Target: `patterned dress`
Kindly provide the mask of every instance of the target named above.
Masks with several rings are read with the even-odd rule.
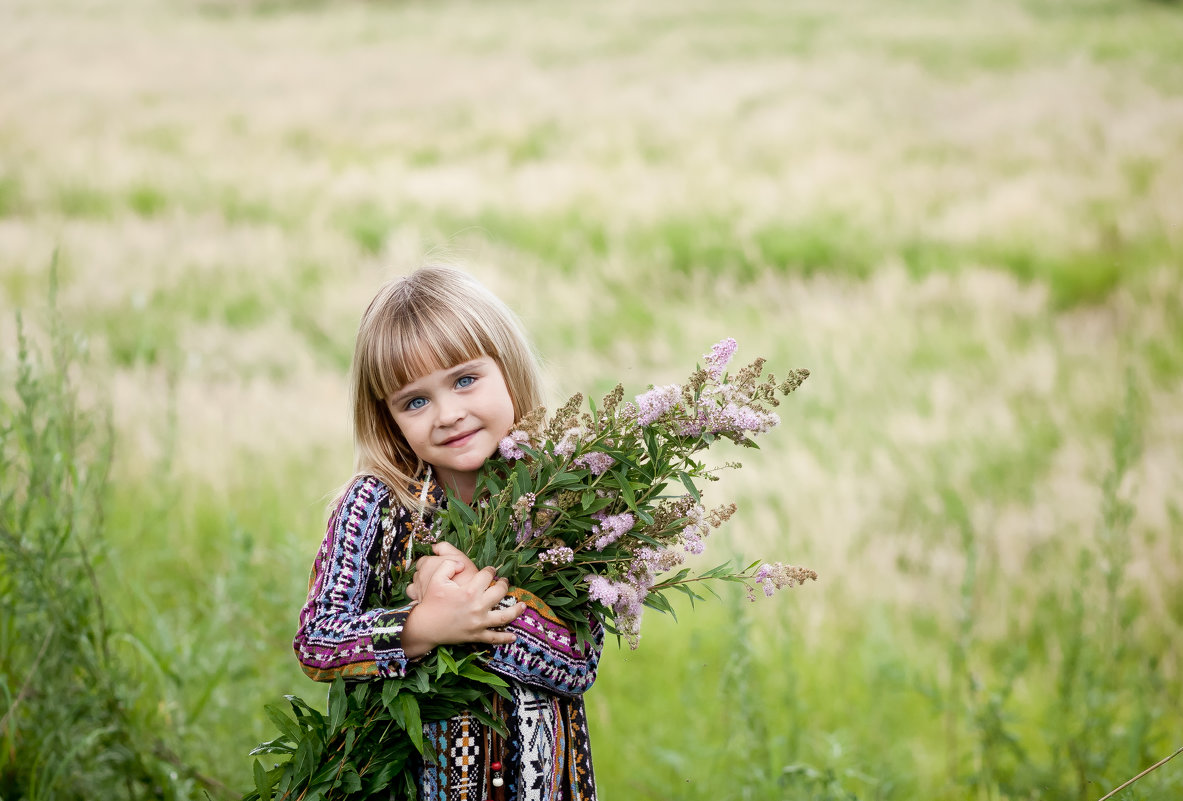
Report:
[[[420,801],[481,801],[499,797],[509,801],[595,801],[595,789],[583,694],[594,682],[603,634],[599,626],[593,626],[595,645],[577,648],[574,637],[541,601],[516,588],[507,601],[525,600],[528,610],[509,626],[517,641],[494,649],[487,668],[510,681],[513,701],[502,703],[500,710],[511,736],[505,741],[469,714],[424,724],[425,738],[434,743],[439,762],[423,765],[419,775]],[[373,679],[404,676],[409,663],[401,647],[401,631],[412,606],[382,608],[378,603],[382,578],[377,570],[384,538],[391,542],[393,555],[409,568],[411,536],[418,513],[393,505],[389,488],[376,477],[366,476],[353,481],[335,511],[313,567],[308,594],[293,647],[307,675],[318,681]],[[446,499],[441,488],[432,481],[426,488],[419,482],[411,489],[437,507]],[[503,762],[504,786],[493,790],[491,763]]]

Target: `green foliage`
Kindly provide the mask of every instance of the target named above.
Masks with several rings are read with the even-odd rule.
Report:
[[[55,199],[57,208],[65,217],[100,219],[108,219],[115,214],[115,204],[112,198],[100,188],[81,181],[58,186]]]
[[[170,202],[167,191],[155,185],[147,183],[140,183],[130,188],[127,193],[126,201],[129,209],[139,216],[149,218],[160,214],[167,209]]]
[[[154,732],[161,722],[134,714],[139,688],[127,680],[113,652],[120,630],[110,619],[95,567],[106,557],[104,501],[110,456],[110,436],[102,422],[79,408],[68,374],[75,365],[79,343],[68,335],[55,315],[49,328],[48,357],[41,359],[18,316],[18,347],[11,392],[0,396],[0,461],[4,478],[0,499],[0,739],[0,798],[38,801],[104,798],[190,798],[203,786],[217,788],[217,782],[203,780]]]
[[[403,678],[348,684],[338,677],[329,689],[326,712],[322,713],[298,697],[285,695],[293,716],[274,706],[266,706],[266,712],[281,734],[251,751],[251,755],[280,755],[288,759],[268,769],[256,760],[254,770],[255,789],[244,797],[244,801],[291,799],[301,801],[344,801],[370,798],[383,791],[395,798],[416,798],[415,767],[421,759],[436,759],[432,744],[423,738],[423,723],[445,720],[466,710],[504,734],[504,725],[492,715],[494,693],[509,697],[506,682],[480,666],[485,655],[479,650],[441,647],[411,666]]]
[[[397,221],[393,215],[376,203],[364,203],[341,211],[338,215],[338,224],[346,235],[347,234],[366,255],[376,255],[380,253],[387,238],[396,227]]]
[[[3,171],[0,175],[0,218],[14,216],[20,212],[23,202],[21,182],[16,174]]]

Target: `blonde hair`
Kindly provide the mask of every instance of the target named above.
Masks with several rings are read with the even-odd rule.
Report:
[[[362,316],[356,342],[351,375],[355,452],[355,478],[370,474],[384,481],[400,504],[413,509],[419,502],[410,486],[427,467],[414,453],[391,416],[386,399],[402,387],[431,372],[482,357],[491,357],[500,368],[513,404],[515,421],[543,403],[542,385],[537,360],[517,317],[503,302],[472,277],[454,268],[426,266],[382,286]]]

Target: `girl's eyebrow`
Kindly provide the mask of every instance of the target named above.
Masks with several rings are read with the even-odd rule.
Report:
[[[483,357],[458,365],[447,372],[450,379],[455,379],[466,373],[476,370],[480,370],[483,366],[482,361]],[[415,384],[419,383],[416,381],[407,385],[393,394],[389,399],[388,402],[395,405],[408,398],[419,394],[422,390]]]
[[[482,357],[457,366],[449,372],[449,377],[453,378],[457,378],[464,374],[484,367],[483,360],[486,357]]]

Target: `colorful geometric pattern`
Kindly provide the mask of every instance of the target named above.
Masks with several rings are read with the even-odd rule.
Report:
[[[523,591],[514,589],[503,603],[525,601],[528,610],[508,627],[518,640],[495,649],[486,668],[510,680],[514,703],[505,713],[509,739],[493,743],[500,736],[467,713],[445,721],[424,724],[425,737],[433,743],[439,760],[421,767],[419,785],[421,801],[482,801],[499,796],[507,801],[595,801],[595,784],[582,694],[593,684],[603,639],[602,627],[593,624],[593,643],[578,649],[573,635],[541,600]],[[319,681],[404,676],[408,662],[401,648],[401,632],[411,606],[386,610],[376,602],[388,589],[389,573],[378,568],[393,563],[408,565],[412,533],[417,527],[417,515],[400,506],[392,508],[390,490],[377,477],[364,476],[351,483],[331,518],[313,566],[308,594],[293,647],[306,674]],[[496,795],[491,785],[490,754],[496,751],[504,765],[505,786]],[[433,483],[411,487],[416,496],[422,488],[436,508],[443,505],[444,492]]]

